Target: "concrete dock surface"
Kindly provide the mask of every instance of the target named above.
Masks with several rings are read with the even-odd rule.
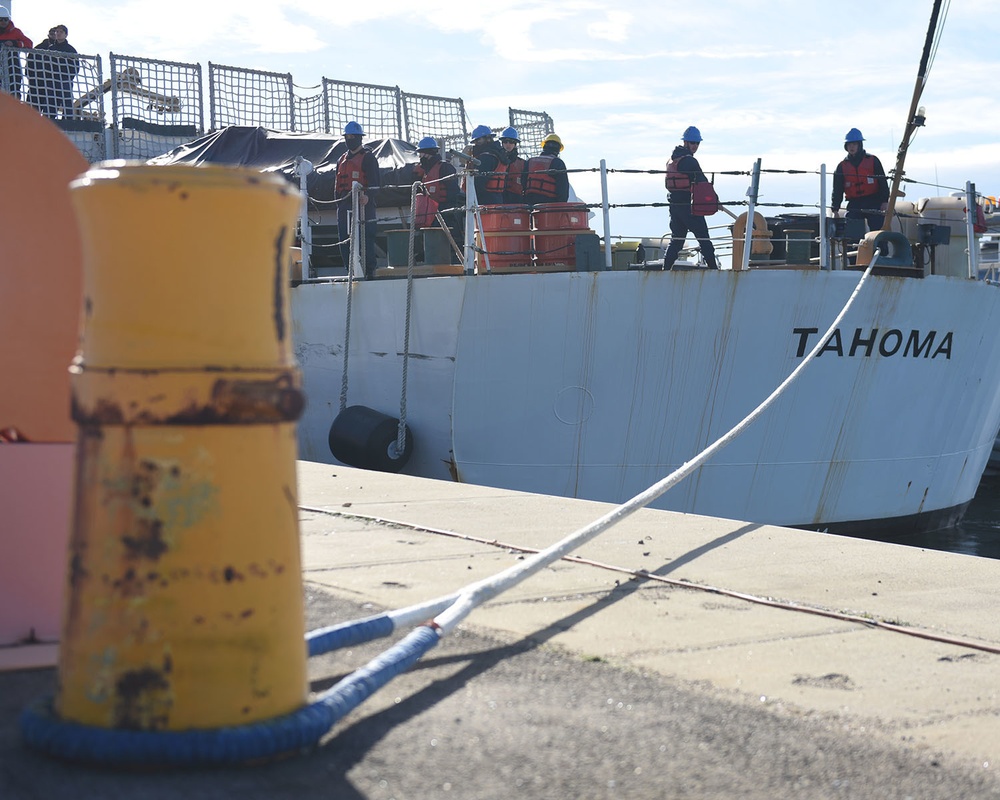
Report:
[[[788,529],[645,509],[478,609],[415,666],[338,723],[317,750],[268,764],[199,770],[121,771],[63,762],[26,749],[20,741],[16,717],[27,702],[54,689],[56,674],[51,667],[0,672],[0,797],[15,800],[39,797],[454,798],[1000,798],[1000,658],[1000,561]],[[299,462],[299,496],[305,606],[310,629],[436,598],[506,569],[605,514],[612,505]],[[322,691],[390,645],[386,640],[310,659],[311,689]],[[21,648],[20,658],[46,660],[46,649]]]

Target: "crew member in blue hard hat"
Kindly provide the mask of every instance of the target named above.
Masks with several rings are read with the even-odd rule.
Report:
[[[877,231],[883,227],[889,196],[889,188],[885,172],[879,158],[865,151],[863,146],[864,138],[860,130],[852,127],[846,135],[844,145],[847,155],[838,165],[834,173],[831,209],[835,217],[839,212],[842,201],[846,196],[847,202],[846,219],[856,218],[865,219],[870,230]]]
[[[423,182],[425,194],[430,200],[423,215],[418,214],[417,227],[432,227],[438,224],[435,212],[440,211],[455,241],[460,245],[464,242],[464,214],[461,209],[465,201],[459,186],[455,167],[450,163],[442,160],[439,144],[435,138],[428,136],[419,140],[416,148],[420,161],[414,168],[414,178]]]
[[[500,143],[506,154],[507,159],[505,187],[504,192],[504,203],[519,205],[524,203],[524,181],[527,162],[521,158],[518,149],[520,138],[517,130],[513,127],[508,127],[500,133]]]
[[[690,125],[682,134],[682,143],[675,148],[667,165],[665,183],[668,193],[671,240],[665,252],[663,269],[668,270],[672,268],[690,232],[697,238],[701,252],[709,268],[718,269],[714,246],[709,235],[706,218],[692,213],[692,188],[695,184],[708,181],[695,156],[702,140],[699,128]]]
[[[541,154],[528,159],[525,177],[525,202],[530,205],[568,202],[569,185],[566,165],[559,155],[563,149],[561,138],[552,132],[541,141]]]
[[[457,206],[460,202],[460,192],[455,168],[451,163],[443,161],[439,144],[435,138],[428,136],[422,138],[417,145],[419,163],[414,169],[415,179],[424,182],[425,193],[434,200],[439,208],[445,209]]]
[[[472,149],[470,154],[480,162],[476,168],[474,182],[477,204],[482,205],[501,205],[504,201],[507,159],[505,151],[496,141],[494,132],[487,125],[479,125],[472,131],[471,138]]]
[[[363,221],[364,241],[364,268],[366,277],[373,278],[376,265],[376,209],[372,191],[380,186],[380,175],[377,161],[371,150],[363,146],[364,131],[359,123],[351,121],[344,127],[344,138],[346,149],[338,161],[337,166],[334,198],[337,204],[340,250],[345,266],[350,265],[350,232],[349,217],[352,206],[351,194],[353,182],[358,182],[362,187],[359,197],[360,215]]]

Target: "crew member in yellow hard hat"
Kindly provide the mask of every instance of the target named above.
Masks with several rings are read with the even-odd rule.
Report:
[[[559,136],[553,133],[546,136],[541,143],[541,154],[528,159],[524,180],[525,190],[525,202],[530,205],[549,203],[564,203],[568,201],[569,187],[567,167],[559,155],[564,148]]]

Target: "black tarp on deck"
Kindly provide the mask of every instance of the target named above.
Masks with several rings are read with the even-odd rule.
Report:
[[[310,198],[319,201],[333,200],[337,161],[345,150],[343,137],[319,133],[286,133],[259,127],[230,126],[205,135],[162,155],[149,160],[148,164],[220,164],[253,168],[266,172],[277,172],[298,186],[295,170],[296,157],[301,157],[311,162],[314,170],[307,178],[307,191]],[[378,160],[383,186],[403,185],[407,188],[380,190],[376,201],[379,207],[399,206],[408,208],[410,203],[409,185],[413,182],[412,168],[419,160],[414,146],[401,140],[383,139],[365,143]]]

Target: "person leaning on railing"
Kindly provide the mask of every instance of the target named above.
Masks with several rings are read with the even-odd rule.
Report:
[[[32,41],[18,28],[12,22],[9,10],[6,6],[0,6],[0,68],[5,68],[7,73],[7,80],[10,94],[20,100],[23,74],[21,65],[20,54],[15,48],[32,48]]]
[[[60,115],[67,117],[71,115],[72,103],[72,84],[79,70],[79,61],[74,57],[77,51],[67,40],[68,28],[64,25],[57,25],[49,30],[47,38],[35,47],[36,52],[28,55],[27,62],[27,72],[29,85],[28,102],[44,115],[53,119]],[[65,57],[64,53],[74,55]]]

